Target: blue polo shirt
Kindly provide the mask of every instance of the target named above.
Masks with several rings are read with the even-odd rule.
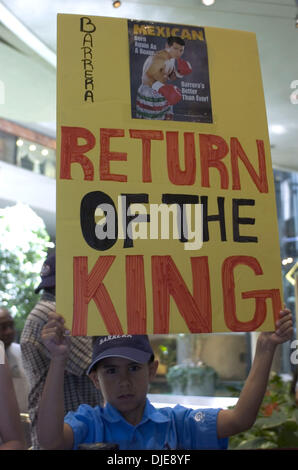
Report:
[[[74,435],[74,450],[82,443],[110,442],[118,444],[121,450],[144,450],[181,449],[185,450],[196,449],[226,449],[228,445],[228,439],[217,439],[217,416],[220,409],[191,409],[178,405],[173,408],[168,407],[156,409],[147,399],[142,420],[138,425],[134,426],[127,422],[117,410],[109,403],[103,408],[97,406],[93,408],[88,405],[81,405],[76,412],[69,412],[65,417],[65,422],[72,428]]]

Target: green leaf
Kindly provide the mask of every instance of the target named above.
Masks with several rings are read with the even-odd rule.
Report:
[[[45,230],[43,221],[28,207],[23,205],[16,205],[4,209],[0,209],[0,264],[1,268],[0,285],[0,304],[8,308],[14,317],[17,331],[19,335],[24,325],[27,316],[33,307],[39,297],[34,290],[40,280],[39,272],[41,267],[41,262],[45,259],[48,249],[49,236]],[[22,228],[10,221],[15,220],[19,220],[18,215],[20,213],[20,219],[22,224]],[[21,216],[25,209],[26,217]],[[13,212],[14,216],[10,217]]]
[[[291,415],[293,420],[295,420],[298,426],[298,409],[296,409],[292,411]]]
[[[259,427],[263,430],[268,429],[272,429],[281,426],[288,418],[287,414],[283,411],[273,411],[272,415],[270,417],[258,418],[255,424],[255,425]]]
[[[284,425],[279,431],[278,440],[278,447],[281,448],[298,448],[298,434],[297,425],[295,421],[288,420]]]
[[[258,438],[253,438],[249,440],[243,441],[236,449],[240,450],[251,449],[270,448],[271,448],[275,447],[275,443],[270,443],[266,438],[262,437],[256,437]],[[262,446],[267,446],[265,447]]]

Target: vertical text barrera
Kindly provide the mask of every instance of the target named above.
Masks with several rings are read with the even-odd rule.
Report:
[[[83,65],[83,69],[84,73],[83,77],[84,83],[84,102],[94,102],[95,85],[94,80],[94,73],[95,75],[93,58],[94,56],[94,45],[93,34],[96,30],[96,26],[92,22],[90,18],[86,17],[80,17],[80,30],[83,34],[82,44],[81,48],[82,52],[82,57],[81,61]]]

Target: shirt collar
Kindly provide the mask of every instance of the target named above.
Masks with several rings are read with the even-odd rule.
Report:
[[[121,414],[119,413],[117,409],[112,406],[112,405],[108,403],[104,406],[103,411],[103,417],[108,421],[111,423],[114,423],[123,420],[121,421],[125,421]]]
[[[139,425],[144,423],[149,420],[158,423],[162,423],[167,422],[171,419],[159,411],[152,405],[148,399],[146,399],[145,407],[142,419]],[[109,403],[107,403],[103,409],[103,415],[105,419],[111,423],[115,423],[121,421],[127,423],[126,421],[116,408]]]
[[[170,418],[166,416],[166,415],[162,413],[156,408],[152,405],[148,398],[147,398],[143,416],[142,422],[144,422],[144,419],[149,419],[154,422],[158,423],[162,423],[170,421]]]
[[[41,300],[50,301],[56,302],[55,301],[55,295],[54,295],[49,292],[45,291],[44,290],[41,296]]]

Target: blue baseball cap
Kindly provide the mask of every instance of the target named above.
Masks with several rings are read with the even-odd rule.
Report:
[[[120,357],[128,359],[138,363],[147,363],[154,354],[147,335],[110,335],[108,336],[98,336],[93,343],[93,352],[92,361],[87,371],[87,375],[91,372],[94,366],[101,360],[108,357]]]

